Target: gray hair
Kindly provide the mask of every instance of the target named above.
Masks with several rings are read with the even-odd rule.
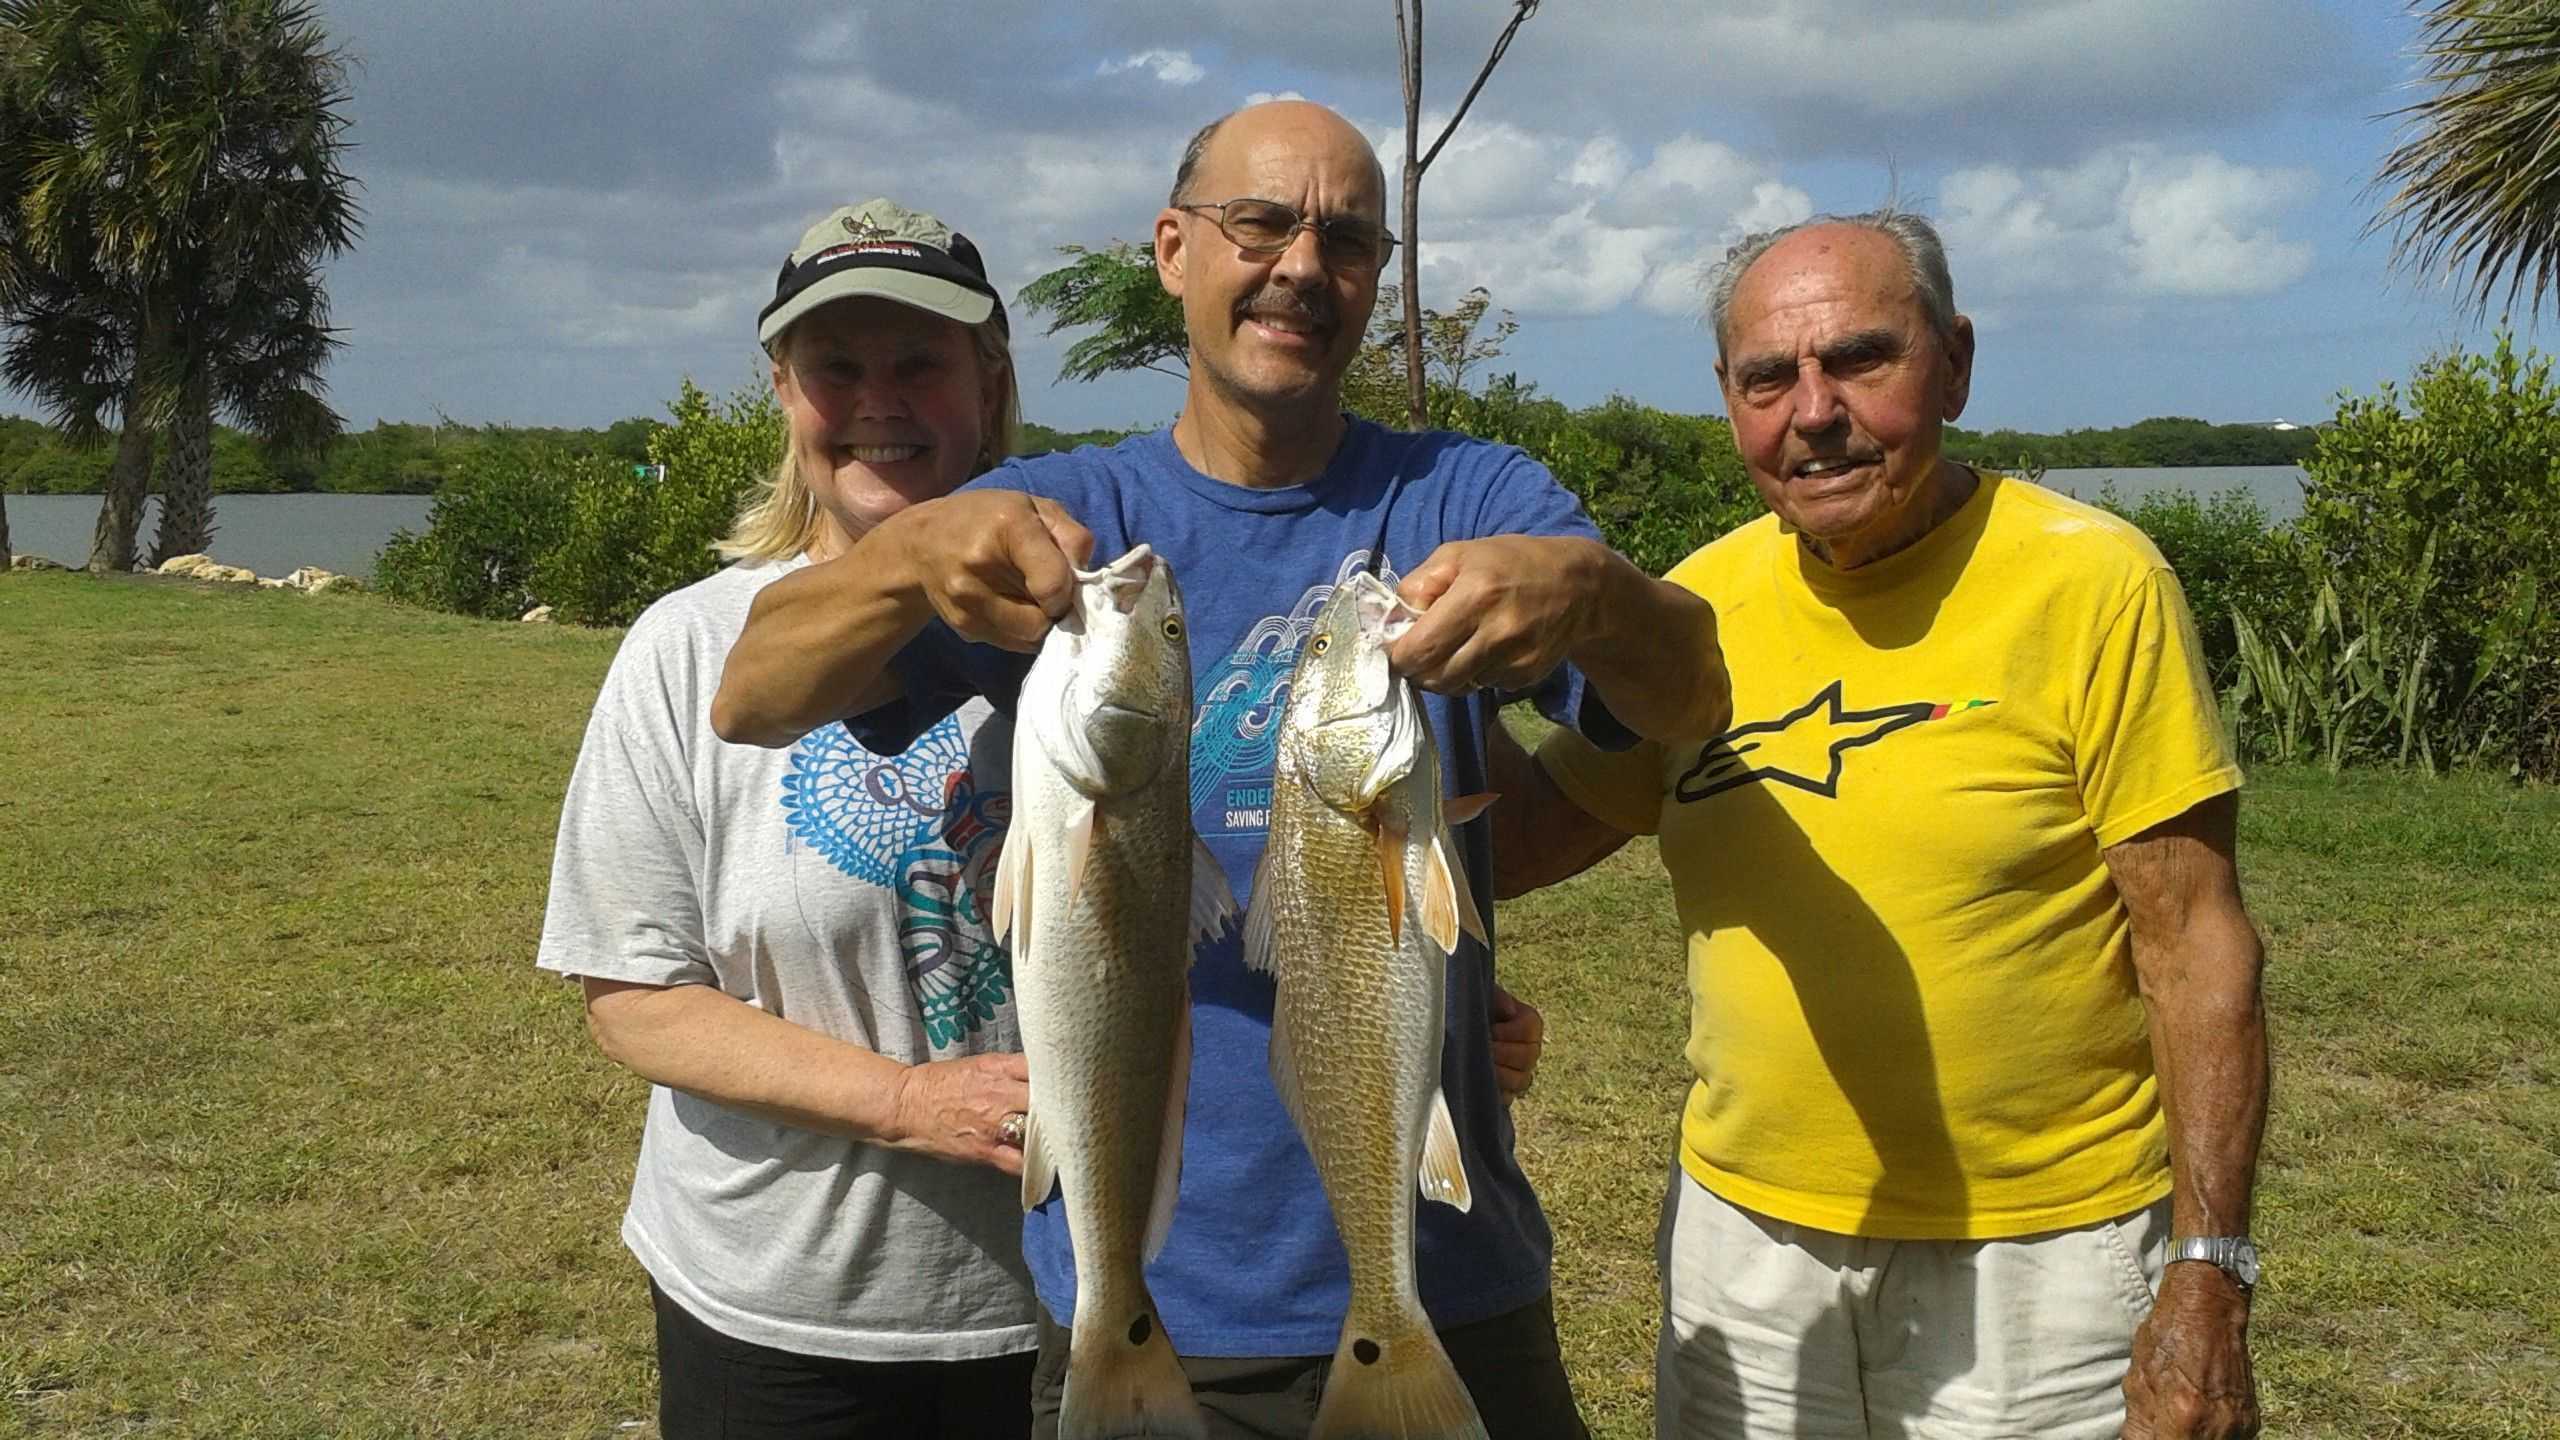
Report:
[[[1187,145],[1180,160],[1168,204],[1175,207],[1184,205],[1197,169],[1215,135],[1235,112],[1231,111],[1209,122],[1197,131]]]
[[[1706,315],[1721,351],[1726,343],[1728,314],[1733,295],[1746,271],[1780,241],[1801,230],[1823,225],[1848,225],[1882,234],[1893,241],[1905,260],[1913,287],[1937,337],[1943,344],[1953,344],[1955,313],[1951,277],[1943,243],[1933,225],[1923,216],[1888,203],[1874,210],[1848,215],[1819,214],[1797,223],[1750,235],[1728,249],[1723,260],[1710,270],[1705,288]]]

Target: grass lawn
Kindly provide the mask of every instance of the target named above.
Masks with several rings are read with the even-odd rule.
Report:
[[[616,1235],[644,1094],[586,1041],[573,990],[531,969],[558,796],[615,635],[434,617],[371,600],[54,574],[0,574],[0,1257],[0,1436],[610,1436],[647,1434],[652,1371],[645,1292]],[[2245,879],[2269,940],[2280,1081],[2257,1227],[2271,1258],[2255,1326],[2271,1436],[2560,1437],[2560,796],[2481,781],[2289,772],[2258,776],[2243,814]],[[1552,1040],[1536,1094],[1521,1107],[1525,1152],[1559,1230],[1558,1300],[1570,1360],[1597,1434],[1649,1435],[1653,1217],[1681,1088],[1682,997],[1667,892],[1650,851],[1637,846],[1577,884],[1505,908],[1506,979],[1548,1009]]]

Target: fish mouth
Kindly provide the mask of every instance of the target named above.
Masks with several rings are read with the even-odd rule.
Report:
[[[1095,719],[1115,719],[1149,721],[1160,721],[1163,717],[1161,712],[1141,706],[1117,702],[1106,701],[1096,704],[1093,713]]]

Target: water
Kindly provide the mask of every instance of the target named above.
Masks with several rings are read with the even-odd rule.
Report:
[[[2284,522],[2297,518],[2301,509],[2303,471],[2298,466],[2142,467],[2055,468],[2045,472],[2042,484],[2094,504],[2103,485],[2112,480],[2118,496],[2129,503],[2157,491],[2186,489],[2204,499],[2226,490],[2244,491],[2259,504],[2271,522]]]
[[[306,565],[369,579],[377,551],[398,530],[424,531],[431,497],[318,494],[222,495],[214,497],[213,556],[222,563],[248,568],[263,576],[280,577]],[[9,495],[5,500],[13,552],[39,555],[74,567],[84,564],[89,554],[101,498],[95,495]],[[158,501],[149,501],[137,533],[137,552],[147,556],[154,540]]]
[[[376,553],[397,529],[424,530],[430,497],[296,494],[216,496],[213,553],[218,560],[276,577],[306,565],[369,577]],[[2245,467],[2063,468],[2046,471],[2044,484],[2092,502],[2108,480],[2128,502],[2158,490],[2184,488],[2203,496],[2237,488],[2253,496],[2274,522],[2299,515],[2301,470],[2293,466]],[[12,495],[6,499],[13,549],[74,565],[86,562],[100,500],[94,495]],[[152,501],[137,535],[139,547],[146,554],[152,543],[157,501]]]

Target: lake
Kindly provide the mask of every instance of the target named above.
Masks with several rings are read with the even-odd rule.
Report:
[[[215,496],[212,554],[223,563],[245,567],[263,576],[279,577],[306,565],[369,579],[377,551],[398,529],[424,530],[431,497],[319,494]],[[19,554],[36,554],[74,567],[86,563],[102,497],[94,495],[9,495],[6,502],[12,549]],[[153,540],[159,502],[149,501],[138,534],[138,550],[147,556]]]
[[[306,565],[369,578],[375,554],[397,529],[424,530],[430,497],[295,494],[217,496],[213,553],[221,562],[247,567],[265,576],[279,576]],[[2302,470],[2293,466],[2244,467],[2078,468],[2048,470],[2043,483],[2093,502],[2108,480],[2128,502],[2157,491],[2184,488],[2203,496],[2234,489],[2250,494],[2274,521],[2290,520],[2300,512]],[[13,548],[76,566],[86,561],[100,501],[94,495],[12,495],[6,501]],[[157,501],[147,509],[138,542],[145,553],[151,545]]]
[[[2151,493],[2184,488],[2204,498],[2228,490],[2243,491],[2256,501],[2271,521],[2289,521],[2300,516],[2304,472],[2298,466],[2138,467],[2057,468],[2046,471],[2041,483],[2094,504],[2103,485],[2112,480],[2119,496],[2129,503]]]

